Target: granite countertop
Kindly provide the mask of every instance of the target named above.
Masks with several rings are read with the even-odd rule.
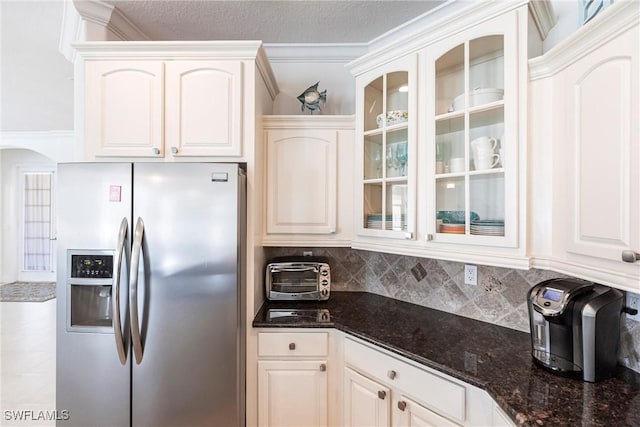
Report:
[[[589,383],[557,376],[535,365],[530,354],[530,336],[526,333],[369,293],[359,292],[332,292],[331,299],[325,302],[283,302],[267,301],[258,312],[253,323],[253,327],[302,327],[306,328],[333,327],[446,374],[486,390],[518,426],[590,426],[640,426],[640,375],[621,366],[616,377],[596,383]],[[291,310],[298,310],[298,316],[273,316],[274,309]],[[316,309],[329,310],[330,317],[314,314]]]

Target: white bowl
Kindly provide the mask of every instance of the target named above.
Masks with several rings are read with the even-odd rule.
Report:
[[[408,110],[393,110],[382,114],[378,115],[376,120],[378,128],[381,128],[386,116],[386,125],[388,126],[408,121]]]
[[[470,90],[469,97],[470,106],[472,107],[497,101],[503,99],[505,90],[496,88],[478,88],[471,91]],[[450,111],[456,111],[465,108],[465,95],[464,93],[454,98]]]

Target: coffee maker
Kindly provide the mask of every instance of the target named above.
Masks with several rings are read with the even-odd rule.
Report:
[[[577,279],[547,279],[529,290],[527,300],[531,332],[533,360],[541,366],[557,374],[594,382],[615,376],[620,329],[620,317],[623,306],[623,293],[615,289],[594,283]]]

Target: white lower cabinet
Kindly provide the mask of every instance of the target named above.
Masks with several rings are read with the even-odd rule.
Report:
[[[257,333],[257,423],[258,427],[295,426],[321,427],[325,426],[366,427],[515,426],[485,391],[337,330],[318,330],[308,329],[298,332],[294,329],[279,330],[263,329]]]
[[[346,336],[344,342],[343,399],[343,418],[345,427],[366,426],[391,426],[396,427],[413,426],[489,426],[493,424],[493,400],[484,391],[408,360]]]
[[[328,425],[328,332],[260,332],[258,336],[258,426],[263,427],[320,427]]]
[[[281,360],[277,361],[258,361],[258,389],[260,400],[258,411],[259,426],[285,426],[298,427],[307,426],[311,427],[320,426],[327,426],[327,389],[326,360],[315,360],[311,361],[303,360]]]
[[[344,427],[383,427],[391,425],[391,402],[391,389],[362,375],[347,367],[344,367],[344,386],[343,390],[344,410]]]

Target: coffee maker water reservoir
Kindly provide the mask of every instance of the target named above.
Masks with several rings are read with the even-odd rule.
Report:
[[[551,279],[538,284],[529,291],[527,299],[531,332],[533,358],[536,363],[558,374],[593,382],[609,378],[615,375],[620,331],[620,317],[623,306],[623,293],[615,289],[594,283],[576,279]]]

